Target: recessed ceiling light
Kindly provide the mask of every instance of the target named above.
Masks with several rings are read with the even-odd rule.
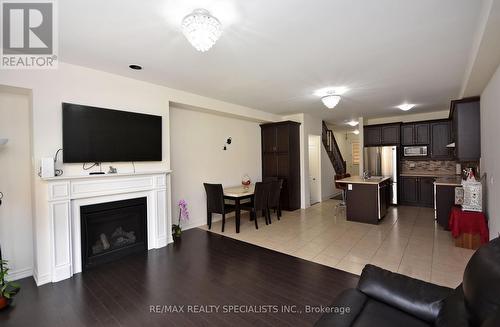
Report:
[[[406,111],[411,110],[414,106],[415,108],[415,104],[403,103],[405,104],[402,104],[398,106],[397,107],[401,110]]]
[[[342,95],[350,90],[347,87],[343,86],[338,86],[336,87],[327,87],[320,89],[316,90],[314,93],[315,96],[324,97],[330,95]]]
[[[358,125],[360,123],[357,121],[352,120],[347,122],[348,125],[353,127]]]
[[[352,133],[356,135],[359,135],[360,131],[357,129],[352,132]]]
[[[132,65],[129,65],[129,68],[133,70],[142,70],[142,66],[134,64],[130,64]]]

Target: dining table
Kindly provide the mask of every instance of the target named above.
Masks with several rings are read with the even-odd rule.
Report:
[[[224,199],[232,200],[235,204],[235,215],[236,229],[236,233],[240,233],[240,223],[241,209],[240,205],[242,200],[249,199],[253,197],[255,189],[255,183],[247,186],[242,186],[244,185],[223,188]]]

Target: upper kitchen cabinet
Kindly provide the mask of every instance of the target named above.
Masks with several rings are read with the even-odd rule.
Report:
[[[451,101],[450,116],[453,123],[453,141],[455,144],[455,155],[458,161],[476,161],[480,159],[481,150],[480,133],[480,97],[473,97],[460,100]]]
[[[430,155],[431,159],[442,160],[451,160],[454,158],[453,153],[453,149],[446,146],[451,143],[452,138],[451,121],[449,120],[442,120],[440,121],[435,121],[430,123],[430,132],[431,136],[430,151]]]
[[[415,144],[418,145],[425,145],[430,143],[430,134],[429,132],[430,128],[429,123],[417,123],[414,125],[415,139]]]
[[[381,125],[381,145],[399,145],[400,143],[400,130],[401,124],[398,123],[396,124]]]
[[[364,146],[398,145],[400,144],[400,123],[392,123],[394,124],[372,125],[364,126]]]
[[[364,145],[367,146],[379,146],[381,143],[381,130],[380,126],[376,125],[372,125],[374,126],[365,126],[364,129]]]
[[[401,125],[401,144],[404,146],[422,145],[426,145],[430,144],[430,132],[429,134],[430,127],[428,122],[424,122],[420,123],[407,123]]]

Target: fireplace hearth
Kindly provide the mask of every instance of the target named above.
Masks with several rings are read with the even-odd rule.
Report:
[[[138,198],[105,203],[89,205],[80,207],[81,223],[81,227],[82,271],[123,257],[134,253],[147,251],[147,197]]]

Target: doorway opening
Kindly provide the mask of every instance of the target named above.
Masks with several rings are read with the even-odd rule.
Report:
[[[310,205],[312,205],[321,202],[322,197],[321,192],[321,135],[308,135],[309,155],[309,175],[310,197]]]

